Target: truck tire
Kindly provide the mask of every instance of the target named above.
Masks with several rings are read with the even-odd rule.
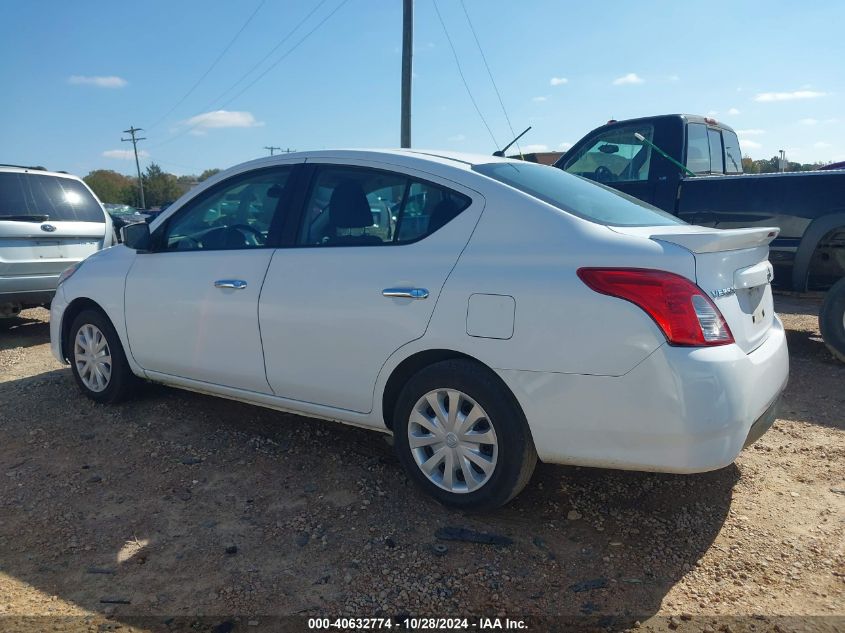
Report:
[[[842,278],[830,288],[823,301],[819,315],[819,326],[824,342],[833,355],[840,361],[845,363],[845,278]]]

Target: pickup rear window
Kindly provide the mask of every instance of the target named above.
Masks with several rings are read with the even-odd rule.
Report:
[[[526,162],[503,162],[474,165],[473,170],[516,189],[578,217],[603,225],[614,226],[655,226],[685,224],[682,220],[636,198],[578,176],[571,175],[558,168]]]
[[[48,221],[73,221],[105,223],[104,212],[97,201],[86,187],[75,179],[42,174],[5,172],[0,172],[0,221],[5,216],[38,215],[48,216]]]

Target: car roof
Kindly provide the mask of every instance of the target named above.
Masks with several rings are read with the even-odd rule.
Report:
[[[81,180],[79,177],[65,172],[55,172],[35,167],[30,167],[11,165],[0,165],[0,172],[11,173],[25,173],[39,175],[46,175],[55,177],[72,179],[77,180]]]
[[[437,150],[408,149],[325,149],[281,154],[270,157],[264,157],[235,166],[240,169],[268,166],[293,160],[324,159],[339,159],[384,162],[397,166],[423,169],[436,165],[466,170],[470,170],[475,165],[497,162],[514,162],[514,159],[503,158],[490,155]]]

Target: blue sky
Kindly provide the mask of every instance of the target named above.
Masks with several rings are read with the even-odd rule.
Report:
[[[0,86],[0,162],[42,165],[83,175],[95,168],[135,171],[120,133],[131,125],[144,128],[142,167],[152,159],[174,174],[197,173],[206,167],[226,167],[265,154],[264,145],[306,149],[337,147],[393,147],[399,145],[399,95],[401,28],[401,0],[291,0],[83,2],[6,2],[0,24]],[[843,70],[841,26],[845,21],[845,3],[745,2],[574,3],[559,1],[464,0],[515,130],[534,126],[522,143],[523,150],[561,149],[612,117],[618,119],[672,112],[709,114],[739,130],[746,154],[765,159],[784,148],[792,161],[845,160],[845,74]],[[413,146],[490,153],[496,148],[464,89],[432,0],[416,0]],[[499,145],[512,136],[458,0],[436,0],[473,95]],[[257,7],[258,11],[217,64],[183,101],[185,94],[211,66]],[[311,12],[304,24],[253,72],[237,83]]]

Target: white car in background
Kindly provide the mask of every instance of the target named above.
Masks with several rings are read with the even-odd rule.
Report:
[[[252,161],[217,175],[173,204],[155,222],[125,227],[124,244],[97,254],[65,273],[52,307],[51,336],[54,355],[70,364],[79,388],[94,401],[115,402],[129,395],[139,379],[393,433],[399,457],[410,477],[442,502],[458,507],[491,508],[507,502],[525,486],[538,459],[554,463],[681,473],[707,471],[725,466],[770,426],[789,371],[784,327],[773,311],[768,246],[778,229],[718,230],[692,226],[637,200],[550,167],[484,156],[414,151],[347,151],[308,152]]]
[[[114,235],[110,217],[85,183],[78,177],[63,173],[49,172],[40,168],[0,165],[0,318],[17,316],[22,309],[49,304],[54,294],[59,276],[66,268],[81,261],[90,254],[112,245]]]

